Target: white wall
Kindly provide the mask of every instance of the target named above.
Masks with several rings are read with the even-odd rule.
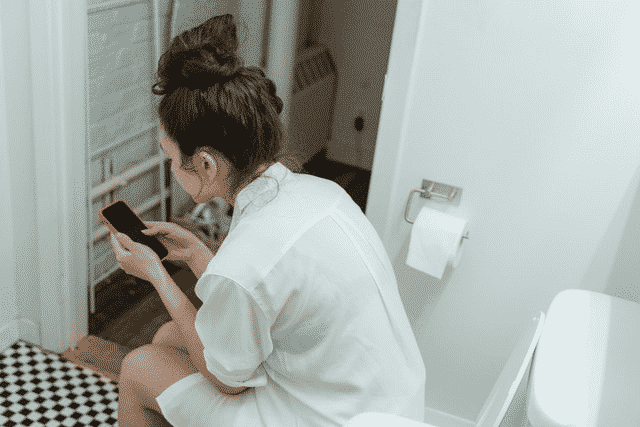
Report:
[[[86,288],[87,260],[84,245],[86,241],[86,216],[84,155],[85,132],[82,99],[84,70],[84,59],[75,55],[85,44],[86,37],[72,37],[75,26],[65,25],[63,17],[77,26],[87,26],[83,16],[84,11],[70,0],[54,2],[36,2],[3,2],[0,17],[0,47],[2,57],[0,77],[3,86],[0,98],[1,110],[0,153],[9,166],[3,170],[3,195],[4,207],[0,220],[3,224],[2,255],[8,275],[2,277],[0,288],[5,295],[11,295],[11,287],[16,296],[14,308],[2,313],[4,325],[0,330],[0,348],[10,345],[19,337],[53,350],[61,351],[76,343],[86,332]]]
[[[0,181],[6,184],[0,186],[0,200],[4,201],[0,206],[0,279],[0,318],[0,330],[12,320],[17,317],[18,311],[15,288],[15,281],[14,253],[13,248],[14,242],[13,231],[14,233],[12,201],[10,189],[11,185],[10,155],[11,151],[8,143],[10,136],[16,130],[8,126],[8,120],[10,112],[6,102],[0,102]],[[6,25],[4,20],[0,20],[0,99],[7,99],[8,90],[6,78],[11,70],[6,66],[15,64],[9,61],[11,53],[6,51],[7,38],[12,36],[7,31],[12,29]],[[6,12],[6,5],[0,4],[0,16]]]
[[[40,323],[40,300],[37,264],[38,243],[36,231],[36,209],[37,201],[35,189],[34,152],[32,141],[32,105],[30,75],[31,77],[29,30],[28,2],[2,2],[0,6],[0,178],[2,183],[0,193],[1,205],[0,214],[0,329],[19,317],[25,317]]]
[[[638,53],[640,5],[634,1],[613,2],[480,0],[472,1],[433,0],[425,3],[414,52],[408,56],[397,40],[393,41],[367,210],[394,263],[403,299],[420,345],[427,370],[426,406],[474,420],[526,322],[540,310],[546,311],[553,297],[564,288],[579,288],[602,292],[640,302],[640,143],[640,64]],[[456,270],[447,269],[441,281],[405,266],[410,226],[402,217],[410,190],[418,188],[424,178],[463,187],[462,204],[471,217],[471,230],[464,257]],[[412,24],[399,21],[394,31]]]

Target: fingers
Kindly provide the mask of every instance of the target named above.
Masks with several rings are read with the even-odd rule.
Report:
[[[170,233],[167,232],[169,231],[154,229],[149,229],[145,230],[141,230],[144,235],[151,236],[159,236],[157,237],[165,236]]]
[[[176,250],[178,251],[173,251],[172,255],[172,259],[182,261],[189,261],[192,255],[190,251],[186,250]]]
[[[144,225],[148,228],[144,230],[142,230],[143,233],[146,232],[156,229],[157,229],[158,222],[154,221],[143,221]]]
[[[145,221],[144,224],[149,228],[142,230],[143,234],[147,235],[151,235],[159,233],[166,233],[163,222],[153,221]]]

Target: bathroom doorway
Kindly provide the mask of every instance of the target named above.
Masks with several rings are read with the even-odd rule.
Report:
[[[373,16],[363,17],[361,11],[366,9],[367,0],[300,0],[300,11],[302,30],[301,46],[309,47],[315,43],[323,43],[330,49],[335,62],[338,77],[333,116],[327,145],[304,163],[304,169],[308,173],[335,181],[344,188],[364,212],[366,207],[373,156],[377,134],[377,122],[379,117],[386,69],[395,14],[396,1],[385,2],[385,10],[370,11]],[[157,330],[167,319],[158,314],[153,321],[123,321],[127,313],[133,313],[150,304],[152,292],[146,292],[144,286],[126,284],[132,278],[115,275],[109,282],[113,290],[110,297],[95,294],[97,299],[115,309],[108,301],[129,301],[119,307],[120,313],[112,313],[109,321],[100,326],[94,321],[89,331],[112,339],[118,334],[108,331],[119,321],[125,324],[147,324],[145,332],[132,332],[133,335],[153,337],[152,329]],[[375,52],[365,50],[360,40],[367,39],[369,45],[374,45],[370,40],[377,35],[383,43],[376,43]],[[359,68],[367,58],[376,58],[376,66],[363,70]],[[59,325],[63,335],[71,333],[65,326]],[[175,275],[182,272],[182,267],[178,265],[174,270]],[[351,88],[358,88],[357,92],[350,92]],[[152,313],[156,308],[146,308]],[[126,346],[131,348],[132,340]],[[136,344],[144,342],[140,338]],[[377,20],[384,21],[380,26]],[[101,310],[96,306],[96,313]]]

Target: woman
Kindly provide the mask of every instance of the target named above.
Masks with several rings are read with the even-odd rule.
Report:
[[[185,259],[198,278],[195,291],[204,304],[191,319],[188,314],[193,306],[183,307],[184,295],[157,271],[155,253],[121,235],[113,236],[114,250],[123,269],[153,282],[174,319],[158,331],[153,344],[136,350],[124,360],[120,382],[120,425],[141,424],[156,411],[174,426],[296,426],[340,426],[358,413],[373,411],[391,413],[423,421],[425,368],[402,303],[390,261],[372,225],[343,189],[331,181],[293,172],[279,161],[283,130],[279,117],[283,104],[273,83],[258,67],[244,67],[237,55],[236,27],[232,15],[217,16],[173,39],[169,49],[161,58],[153,94],[164,95],[158,108],[162,149],[171,159],[174,178],[199,204],[219,196],[235,207],[229,234],[214,255],[191,233],[172,223],[149,222],[145,234],[158,236],[170,251],[169,259]]]

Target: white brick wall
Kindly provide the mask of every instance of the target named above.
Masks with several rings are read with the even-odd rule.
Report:
[[[94,1],[97,9],[90,5],[88,19],[87,73],[88,99],[88,145],[91,156],[90,163],[91,184],[94,189],[114,175],[119,175],[132,167],[159,155],[156,130],[153,109],[151,87],[157,62],[154,50],[155,39],[152,3],[144,0]],[[157,166],[131,179],[125,186],[118,188],[112,193],[91,200],[91,218],[94,233],[102,226],[97,217],[98,209],[116,199],[122,199],[135,209],[161,194],[163,171]],[[107,235],[96,239],[92,246],[92,286],[116,268],[116,261]],[[163,220],[161,205],[156,205],[138,215],[144,220]]]
[[[88,19],[88,63],[90,145],[92,153],[99,149],[131,136],[153,122],[151,99],[153,40],[151,4],[147,2],[139,2],[119,7],[90,13]]]

